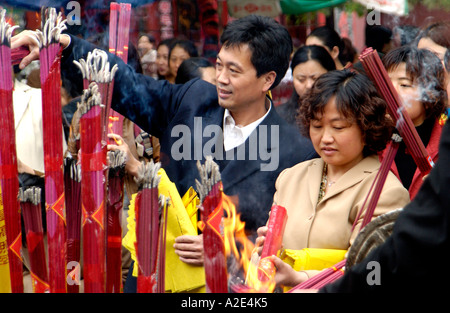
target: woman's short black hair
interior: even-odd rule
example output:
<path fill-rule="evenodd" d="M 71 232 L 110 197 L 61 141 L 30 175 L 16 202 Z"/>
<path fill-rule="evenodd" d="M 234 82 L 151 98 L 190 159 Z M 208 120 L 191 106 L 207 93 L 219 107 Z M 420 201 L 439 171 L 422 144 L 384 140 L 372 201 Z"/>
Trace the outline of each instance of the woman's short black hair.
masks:
<path fill-rule="evenodd" d="M 296 66 L 300 64 L 305 63 L 311 60 L 317 61 L 322 67 L 328 71 L 336 70 L 336 66 L 331 56 L 328 52 L 324 47 L 315 45 L 311 45 L 307 46 L 306 45 L 301 47 L 295 52 L 291 61 L 291 66 L 292 72 Z"/>
<path fill-rule="evenodd" d="M 172 50 L 176 47 L 180 47 L 186 51 L 189 55 L 191 57 L 198 57 L 198 51 L 193 42 L 189 40 L 185 39 L 177 39 L 173 41 L 172 41 L 170 46 L 169 49 L 169 64 L 170 62 L 170 57 Z"/>
<path fill-rule="evenodd" d="M 344 49 L 344 43 L 342 39 L 338 33 L 332 28 L 328 26 L 323 26 L 313 29 L 308 36 L 309 37 L 315 37 L 321 40 L 323 43 L 330 51 L 336 46 L 339 48 L 339 54 L 338 56 L 339 60 L 343 63 L 347 63 L 342 60 L 341 61 L 342 56 L 341 53 Z"/>
<path fill-rule="evenodd" d="M 320 76 L 314 84 L 310 92 L 300 104 L 298 119 L 302 132 L 309 137 L 309 130 L 311 121 L 320 117 L 323 113 L 327 104 L 334 96 L 337 109 L 342 115 L 350 121 L 356 123 L 362 132 L 365 144 L 363 152 L 365 156 L 372 155 L 384 150 L 392 134 L 394 127 L 393 121 L 387 117 L 387 107 L 386 103 L 379 95 L 375 87 L 366 75 L 353 72 L 346 69 L 328 72 Z"/>
<path fill-rule="evenodd" d="M 441 61 L 433 52 L 425 49 L 419 49 L 411 45 L 406 45 L 389 51 L 383 58 L 383 62 L 385 67 L 388 72 L 394 70 L 402 63 L 406 63 L 406 72 L 410 75 L 413 82 L 418 84 L 421 91 L 420 99 L 425 108 L 427 119 L 437 119 L 444 112 L 447 105 L 447 95 L 445 81 L 445 71 Z"/>
<path fill-rule="evenodd" d="M 249 15 L 233 21 L 225 27 L 220 40 L 223 47 L 238 47 L 243 44 L 247 44 L 252 52 L 251 61 L 256 70 L 257 77 L 274 70 L 277 76 L 271 88 L 275 88 L 284 76 L 289 66 L 290 58 L 293 48 L 291 37 L 287 29 L 272 18 L 263 16 L 253 15 Z"/>
<path fill-rule="evenodd" d="M 211 63 L 208 59 L 201 57 L 193 57 L 188 59 L 187 59 L 182 62 L 178 69 L 177 74 L 175 81 L 176 84 L 181 84 L 185 83 L 190 80 L 197 77 L 201 78 L 202 74 L 199 68 L 205 68 L 210 67 L 214 68 L 214 64 Z"/>

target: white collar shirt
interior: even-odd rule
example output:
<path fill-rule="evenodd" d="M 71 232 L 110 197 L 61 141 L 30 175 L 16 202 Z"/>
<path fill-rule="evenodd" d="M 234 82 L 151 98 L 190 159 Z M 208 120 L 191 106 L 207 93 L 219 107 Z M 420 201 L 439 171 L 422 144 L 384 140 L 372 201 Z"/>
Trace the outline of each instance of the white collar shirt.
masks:
<path fill-rule="evenodd" d="M 270 106 L 265 115 L 253 122 L 245 126 L 236 125 L 235 121 L 231 115 L 228 109 L 225 110 L 223 121 L 223 125 L 224 147 L 225 151 L 231 150 L 245 142 L 245 141 L 256 128 L 266 117 L 269 113 L 272 108 L 272 103 L 270 100 Z"/>

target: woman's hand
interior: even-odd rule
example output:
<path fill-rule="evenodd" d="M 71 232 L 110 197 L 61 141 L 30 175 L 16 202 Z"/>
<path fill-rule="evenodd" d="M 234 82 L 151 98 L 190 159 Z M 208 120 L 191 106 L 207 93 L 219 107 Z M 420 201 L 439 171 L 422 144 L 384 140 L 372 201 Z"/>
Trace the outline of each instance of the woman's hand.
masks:
<path fill-rule="evenodd" d="M 275 256 L 271 256 L 271 260 L 274 264 L 276 269 L 275 280 L 276 285 L 280 285 L 289 287 L 293 287 L 305 281 L 309 278 L 305 272 L 301 271 L 297 271 L 293 269 L 290 265 L 284 262 L 279 258 Z"/>
<path fill-rule="evenodd" d="M 197 236 L 185 235 L 180 236 L 176 238 L 173 246 L 175 249 L 175 253 L 179 256 L 180 260 L 188 264 L 195 265 L 203 265 L 204 261 L 203 234 Z"/>
<path fill-rule="evenodd" d="M 268 227 L 266 226 L 262 226 L 257 229 L 257 234 L 258 236 L 255 241 L 255 246 L 254 250 L 259 254 L 257 255 L 261 255 L 263 246 L 265 241 L 265 236 L 266 236 L 268 231 Z"/>
<path fill-rule="evenodd" d="M 39 59 L 39 43 L 38 38 L 35 31 L 26 30 L 12 37 L 11 38 L 11 49 L 20 48 L 18 47 L 24 46 L 28 48 L 30 52 L 27 56 L 23 58 L 19 65 L 19 69 L 23 69 L 33 61 Z M 70 44 L 70 37 L 66 34 L 60 34 L 60 43 L 64 49 Z"/>

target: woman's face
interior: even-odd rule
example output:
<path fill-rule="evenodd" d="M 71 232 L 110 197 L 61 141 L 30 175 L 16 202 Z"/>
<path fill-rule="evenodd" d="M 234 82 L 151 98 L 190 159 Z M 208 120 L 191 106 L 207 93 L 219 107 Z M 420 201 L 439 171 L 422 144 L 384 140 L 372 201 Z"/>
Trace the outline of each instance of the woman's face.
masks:
<path fill-rule="evenodd" d="M 446 47 L 438 45 L 434 41 L 427 37 L 424 37 L 419 40 L 418 44 L 418 48 L 421 49 L 425 49 L 430 51 L 436 54 L 442 62 L 444 67 L 444 56 L 447 49 Z"/>
<path fill-rule="evenodd" d="M 411 119 L 415 127 L 422 124 L 425 120 L 426 116 L 425 108 L 421 101 L 420 96 L 420 89 L 418 85 L 414 83 L 411 77 L 406 70 L 406 63 L 402 62 L 394 69 L 387 72 L 396 90 L 402 101 L 403 106 Z"/>
<path fill-rule="evenodd" d="M 179 46 L 175 46 L 172 50 L 169 57 L 169 68 L 171 72 L 175 77 L 176 75 L 179 67 L 183 61 L 190 58 L 190 56 L 186 50 Z"/>
<path fill-rule="evenodd" d="M 295 90 L 301 99 L 309 91 L 314 83 L 317 79 L 319 77 L 323 74 L 327 72 L 327 70 L 321 66 L 321 64 L 315 60 L 308 60 L 307 62 L 298 64 L 293 71 L 293 83 Z"/>
<path fill-rule="evenodd" d="M 157 50 L 156 65 L 158 74 L 164 77 L 168 74 L 169 68 L 168 63 L 169 51 L 169 47 L 165 45 L 160 45 Z"/>
<path fill-rule="evenodd" d="M 335 97 L 332 97 L 327 104 L 322 115 L 318 114 L 315 119 L 311 120 L 310 127 L 310 137 L 316 151 L 325 162 L 336 171 L 340 171 L 344 172 L 350 169 L 363 159 L 363 150 L 365 145 L 362 132 L 358 125 L 341 114 L 337 109 L 335 101 Z"/>

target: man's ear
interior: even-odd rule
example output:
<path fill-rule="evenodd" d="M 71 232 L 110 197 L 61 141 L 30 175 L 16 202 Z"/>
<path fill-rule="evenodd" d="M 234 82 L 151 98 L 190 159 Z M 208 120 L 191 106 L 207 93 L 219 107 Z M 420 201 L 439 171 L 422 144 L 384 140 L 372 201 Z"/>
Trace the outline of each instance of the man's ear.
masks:
<path fill-rule="evenodd" d="M 277 75 L 275 71 L 271 71 L 265 74 L 264 75 L 264 79 L 263 92 L 266 93 L 270 88 L 273 84 L 275 80 Z"/>

